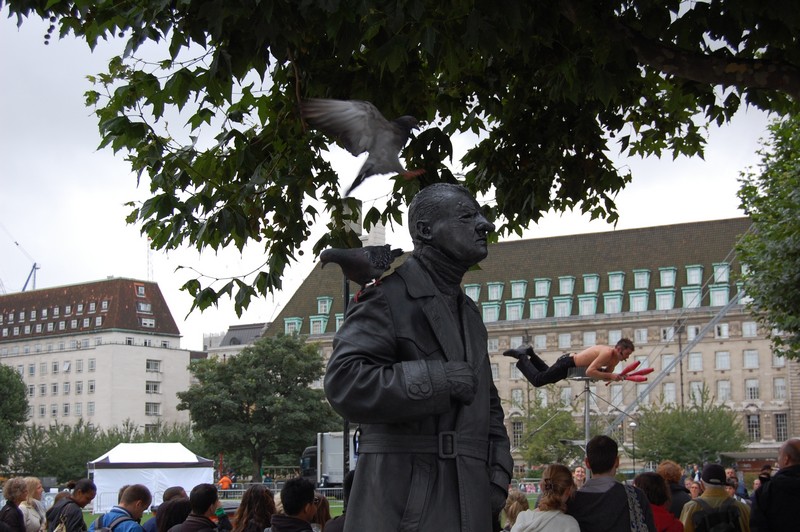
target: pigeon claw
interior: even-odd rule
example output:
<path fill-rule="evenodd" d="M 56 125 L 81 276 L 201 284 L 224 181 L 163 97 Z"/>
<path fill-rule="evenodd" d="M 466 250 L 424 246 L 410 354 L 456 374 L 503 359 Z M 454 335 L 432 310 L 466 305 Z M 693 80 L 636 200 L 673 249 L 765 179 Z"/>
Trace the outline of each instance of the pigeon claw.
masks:
<path fill-rule="evenodd" d="M 411 180 L 418 177 L 426 172 L 425 169 L 417 169 L 413 170 L 408 170 L 400 174 L 405 180 Z"/>

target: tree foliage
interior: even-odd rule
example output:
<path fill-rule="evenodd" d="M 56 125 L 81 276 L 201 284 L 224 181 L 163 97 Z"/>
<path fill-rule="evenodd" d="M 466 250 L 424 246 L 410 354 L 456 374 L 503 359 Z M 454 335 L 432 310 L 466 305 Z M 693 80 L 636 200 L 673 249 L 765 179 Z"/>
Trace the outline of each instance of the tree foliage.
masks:
<path fill-rule="evenodd" d="M 5 465 L 8 461 L 12 449 L 16 446 L 17 440 L 21 433 L 28 416 L 27 388 L 18 372 L 13 367 L 0 363 L 0 390 L 2 390 L 2 401 L 0 401 L 0 466 Z"/>
<path fill-rule="evenodd" d="M 574 460 L 582 458 L 583 453 L 581 449 L 574 445 L 561 443 L 560 440 L 582 440 L 584 436 L 581 428 L 575 423 L 573 409 L 561 403 L 556 387 L 549 386 L 543 389 L 547 395 L 546 403 L 539 393 L 531 392 L 529 400 L 524 409 L 524 434 L 521 444 L 517 450 L 521 453 L 526 463 L 530 466 L 544 465 L 552 463 L 568 463 Z"/>
<path fill-rule="evenodd" d="M 279 464 L 296 463 L 305 447 L 315 440 L 317 432 L 341 429 L 342 422 L 328 404 L 321 389 L 310 386 L 324 374 L 323 362 L 315 344 L 308 344 L 298 336 L 280 335 L 276 337 L 261 338 L 238 354 L 225 360 L 209 359 L 193 362 L 190 369 L 198 382 L 184 392 L 179 392 L 179 410 L 189 410 L 194 429 L 202 435 L 208 443 L 221 451 L 245 454 L 250 460 L 252 474 L 258 479 L 265 459 Z"/>
<path fill-rule="evenodd" d="M 761 151 L 760 173 L 750 172 L 742 176 L 739 194 L 742 207 L 753 220 L 752 231 L 742 237 L 737 246 L 740 260 L 749 267 L 744 277 L 746 294 L 752 298 L 751 306 L 763 327 L 768 331 L 775 352 L 789 358 L 800 358 L 800 217 L 800 118 L 794 116 L 770 125 L 770 137 Z"/>
<path fill-rule="evenodd" d="M 124 38 L 125 55 L 111 59 L 107 71 L 92 78 L 97 86 L 86 94 L 86 104 L 95 108 L 103 145 L 127 153 L 134 172 L 149 182 L 151 199 L 132 206 L 129 222 L 139 224 L 158 250 L 187 244 L 202 249 L 261 242 L 269 259 L 255 277 L 203 284 L 195 278 L 184 286 L 201 310 L 228 293 L 240 313 L 253 296 L 280 288 L 282 274 L 325 210 L 330 216 L 326 234 L 315 243 L 315 253 L 330 245 L 359 245 L 345 227 L 345 207 L 355 204 L 340 197 L 338 177 L 320 155 L 328 140 L 306 129 L 299 118 L 298 103 L 304 97 L 367 99 L 388 115 L 413 114 L 426 125 L 404 151 L 409 166 L 427 170 L 419 182 L 398 180 L 384 208 L 373 208 L 364 216 L 367 227 L 378 219 L 399 220 L 402 207 L 421 185 L 456 179 L 446 163 L 452 154 L 451 134 L 473 131 L 482 139 L 463 157 L 464 185 L 497 201 L 489 207 L 502 232 L 519 232 L 547 211 L 577 208 L 595 218 L 617 219 L 614 198 L 632 176 L 612 163 L 609 155 L 702 155 L 705 123 L 725 123 L 743 103 L 783 114 L 796 111 L 800 88 L 799 5 L 795 2 L 554 0 L 534 2 L 476 2 L 472 0 L 244 0 L 236 2 L 197 0 L 162 1 L 0 0 L 22 24 L 27 15 L 51 19 L 53 33 L 76 35 L 94 47 L 100 39 Z"/>
<path fill-rule="evenodd" d="M 651 406 L 640 406 L 638 424 L 635 437 L 635 453 L 638 460 L 658 462 L 669 459 L 681 464 L 697 463 L 702 464 L 708 461 L 719 461 L 720 453 L 742 451 L 747 440 L 742 421 L 738 414 L 723 404 L 716 403 L 705 386 L 695 400 L 688 406 L 683 407 L 672 404 L 658 403 Z"/>

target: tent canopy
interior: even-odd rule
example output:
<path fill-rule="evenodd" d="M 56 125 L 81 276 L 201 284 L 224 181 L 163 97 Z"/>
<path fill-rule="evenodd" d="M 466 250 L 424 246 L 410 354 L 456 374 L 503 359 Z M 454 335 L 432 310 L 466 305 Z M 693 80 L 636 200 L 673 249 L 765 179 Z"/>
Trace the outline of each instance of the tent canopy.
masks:
<path fill-rule="evenodd" d="M 202 483 L 213 483 L 213 461 L 195 454 L 179 443 L 121 443 L 98 458 L 87 463 L 89 474 L 94 473 L 94 481 L 97 487 L 97 495 L 93 502 L 93 513 L 108 512 L 117 502 L 119 490 L 123 486 L 133 484 L 142 484 L 148 487 L 153 496 L 153 505 L 161 504 L 163 492 L 170 486 L 182 486 L 188 494 L 195 485 Z"/>

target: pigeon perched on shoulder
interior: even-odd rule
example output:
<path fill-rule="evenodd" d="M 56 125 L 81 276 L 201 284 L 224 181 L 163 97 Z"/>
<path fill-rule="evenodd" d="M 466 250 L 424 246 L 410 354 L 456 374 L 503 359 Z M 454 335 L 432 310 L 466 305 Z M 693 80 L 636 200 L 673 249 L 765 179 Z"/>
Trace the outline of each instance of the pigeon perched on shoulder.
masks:
<path fill-rule="evenodd" d="M 357 283 L 363 287 L 380 278 L 383 273 L 388 270 L 396 258 L 403 254 L 403 250 L 398 248 L 392 250 L 389 244 L 381 246 L 367 246 L 360 248 L 349 248 L 345 249 L 331 248 L 324 250 L 320 255 L 320 260 L 323 268 L 327 263 L 332 262 L 339 264 L 344 274 L 349 280 Z"/>
<path fill-rule="evenodd" d="M 367 101 L 323 99 L 307 99 L 302 102 L 301 114 L 310 126 L 336 138 L 348 152 L 356 156 L 365 152 L 369 154 L 355 179 L 345 193 L 346 197 L 368 177 L 379 174 L 398 173 L 409 179 L 424 173 L 424 170 L 405 170 L 399 159 L 399 154 L 408 140 L 411 130 L 417 126 L 418 120 L 411 116 L 402 116 L 391 121 L 387 120 L 374 105 Z"/>

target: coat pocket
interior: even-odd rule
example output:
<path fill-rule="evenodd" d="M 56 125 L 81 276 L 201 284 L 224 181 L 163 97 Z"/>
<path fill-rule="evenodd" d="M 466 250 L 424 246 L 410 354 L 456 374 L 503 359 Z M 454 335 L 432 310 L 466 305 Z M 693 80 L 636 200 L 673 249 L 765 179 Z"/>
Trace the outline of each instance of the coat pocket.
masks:
<path fill-rule="evenodd" d="M 421 519 L 425 512 L 426 505 L 430 498 L 436 475 L 435 457 L 424 455 L 413 455 L 412 474 L 405 508 L 398 528 L 398 532 L 416 532 L 420 530 Z"/>

